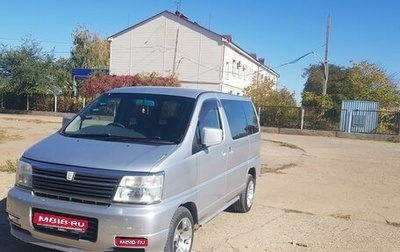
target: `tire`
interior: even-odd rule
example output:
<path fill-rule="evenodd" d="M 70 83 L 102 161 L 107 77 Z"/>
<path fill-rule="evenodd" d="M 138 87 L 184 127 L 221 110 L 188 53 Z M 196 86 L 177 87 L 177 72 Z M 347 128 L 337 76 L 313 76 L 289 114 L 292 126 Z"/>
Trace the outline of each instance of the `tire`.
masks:
<path fill-rule="evenodd" d="M 235 202 L 231 207 L 231 209 L 235 212 L 245 213 L 249 211 L 251 208 L 253 204 L 255 191 L 255 181 L 252 175 L 248 174 L 246 178 L 246 186 L 245 188 L 242 192 L 238 201 Z"/>
<path fill-rule="evenodd" d="M 192 215 L 188 209 L 184 207 L 179 207 L 174 214 L 170 223 L 167 241 L 165 247 L 164 252 L 190 252 L 192 247 L 193 242 L 194 230 L 194 221 Z"/>

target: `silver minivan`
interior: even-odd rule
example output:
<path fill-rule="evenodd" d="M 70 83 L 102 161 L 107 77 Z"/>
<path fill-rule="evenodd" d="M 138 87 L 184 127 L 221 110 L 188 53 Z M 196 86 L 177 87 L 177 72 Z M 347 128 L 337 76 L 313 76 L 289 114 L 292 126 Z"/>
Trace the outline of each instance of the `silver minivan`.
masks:
<path fill-rule="evenodd" d="M 15 186 L 8 192 L 7 209 L 12 235 L 26 242 L 63 251 L 148 251 L 152 252 L 191 251 L 195 229 L 208 222 L 218 214 L 228 208 L 238 212 L 247 212 L 252 208 L 256 179 L 260 172 L 260 128 L 257 114 L 251 101 L 245 97 L 216 92 L 172 87 L 128 87 L 111 90 L 98 97 L 70 120 L 56 133 L 44 139 L 25 151 L 18 163 Z"/>

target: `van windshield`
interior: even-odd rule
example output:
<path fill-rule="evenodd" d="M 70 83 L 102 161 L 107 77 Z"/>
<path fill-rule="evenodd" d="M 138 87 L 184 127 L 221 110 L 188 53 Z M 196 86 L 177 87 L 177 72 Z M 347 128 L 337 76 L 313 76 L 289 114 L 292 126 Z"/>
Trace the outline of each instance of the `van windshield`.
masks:
<path fill-rule="evenodd" d="M 130 93 L 108 93 L 102 95 L 87 106 L 65 127 L 61 134 L 71 137 L 88 138 L 109 141 L 140 142 L 153 143 L 175 144 L 181 142 L 187 130 L 195 102 L 193 98 L 165 95 Z"/>

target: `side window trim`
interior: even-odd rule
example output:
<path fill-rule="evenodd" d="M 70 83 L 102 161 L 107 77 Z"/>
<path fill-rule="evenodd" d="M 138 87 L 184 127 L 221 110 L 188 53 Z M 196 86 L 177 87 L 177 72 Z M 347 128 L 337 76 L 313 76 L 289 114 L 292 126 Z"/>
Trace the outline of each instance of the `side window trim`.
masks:
<path fill-rule="evenodd" d="M 193 150 L 192 152 L 193 154 L 200 151 L 203 147 L 201 144 L 202 136 L 202 129 L 205 127 L 209 127 L 218 128 L 224 131 L 224 127 L 222 121 L 221 112 L 222 106 L 218 99 L 214 98 L 210 98 L 203 101 L 197 120 L 195 138 L 194 136 Z M 213 122 L 217 124 L 215 125 L 210 125 L 206 123 L 213 123 L 212 119 L 216 120 Z M 210 111 L 214 114 L 209 118 L 206 117 L 209 116 Z M 206 106 L 209 106 L 207 111 L 203 111 L 208 108 Z M 210 119 L 212 120 L 207 121 L 206 119 Z M 211 117 L 216 116 L 213 118 Z M 216 113 L 213 112 L 215 111 Z"/>

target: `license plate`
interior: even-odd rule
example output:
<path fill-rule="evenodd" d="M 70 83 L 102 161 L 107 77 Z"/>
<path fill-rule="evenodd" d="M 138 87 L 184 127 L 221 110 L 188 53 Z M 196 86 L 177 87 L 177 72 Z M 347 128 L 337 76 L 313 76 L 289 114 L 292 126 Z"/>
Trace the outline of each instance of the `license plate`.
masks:
<path fill-rule="evenodd" d="M 45 227 L 54 228 L 61 231 L 72 231 L 85 232 L 88 228 L 89 223 L 88 220 L 63 216 L 43 213 L 38 212 L 34 212 L 33 221 L 34 224 Z"/>

